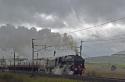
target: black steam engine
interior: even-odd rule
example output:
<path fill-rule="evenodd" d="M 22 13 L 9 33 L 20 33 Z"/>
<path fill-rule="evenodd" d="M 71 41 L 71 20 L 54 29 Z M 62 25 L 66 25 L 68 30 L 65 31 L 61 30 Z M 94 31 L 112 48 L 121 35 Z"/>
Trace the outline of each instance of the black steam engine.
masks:
<path fill-rule="evenodd" d="M 40 71 L 47 73 L 51 73 L 55 74 L 55 73 L 57 70 L 58 68 L 58 71 L 61 71 L 60 75 L 61 74 L 66 74 L 75 75 L 77 74 L 82 75 L 84 73 L 85 69 L 85 64 L 84 66 L 85 61 L 81 56 L 75 55 L 68 55 L 66 56 L 56 57 L 52 59 L 47 58 L 44 66 L 43 66 L 39 64 L 32 64 L 26 65 L 28 64 L 23 65 L 19 64 L 21 65 L 16 64 L 18 65 L 9 65 L 5 67 L 7 68 L 3 70 L 10 71 L 18 71 L 22 72 L 20 71 L 27 72 L 42 72 Z"/>
<path fill-rule="evenodd" d="M 67 55 L 69 56 L 58 57 L 53 60 L 49 61 L 48 62 L 47 69 L 49 69 L 49 71 L 54 72 L 51 70 L 58 68 L 56 69 L 61 69 L 59 70 L 63 72 L 60 74 L 68 74 L 72 75 L 70 74 L 75 75 L 77 74 L 82 75 L 84 73 L 85 69 L 85 64 L 84 66 L 85 61 L 81 56 L 75 55 Z"/>

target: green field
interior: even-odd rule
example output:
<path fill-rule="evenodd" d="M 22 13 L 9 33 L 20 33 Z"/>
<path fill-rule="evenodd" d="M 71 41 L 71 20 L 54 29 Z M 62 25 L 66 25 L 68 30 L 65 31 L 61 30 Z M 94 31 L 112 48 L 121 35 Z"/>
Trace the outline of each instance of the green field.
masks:
<path fill-rule="evenodd" d="M 85 75 L 90 76 L 102 77 L 115 78 L 124 78 L 125 74 L 125 65 L 123 64 L 116 64 L 114 65 L 118 68 L 114 71 L 111 71 L 111 68 L 112 64 L 100 63 L 89 63 L 87 64 L 86 65 L 86 71 Z"/>
<path fill-rule="evenodd" d="M 32 77 L 29 75 L 25 75 L 10 73 L 0 73 L 0 82 L 81 82 L 81 81 L 73 80 L 61 78 L 56 78 L 48 77 L 44 77 L 36 76 Z M 83 82 L 84 81 L 82 81 L 82 82 Z"/>
<path fill-rule="evenodd" d="M 86 75 L 97 76 L 108 77 L 111 78 L 109 77 L 118 78 L 124 78 L 125 74 L 125 56 L 123 55 L 113 55 L 109 56 L 106 56 L 92 57 L 86 59 Z M 111 67 L 112 65 L 116 66 L 117 69 L 115 71 L 111 71 Z"/>

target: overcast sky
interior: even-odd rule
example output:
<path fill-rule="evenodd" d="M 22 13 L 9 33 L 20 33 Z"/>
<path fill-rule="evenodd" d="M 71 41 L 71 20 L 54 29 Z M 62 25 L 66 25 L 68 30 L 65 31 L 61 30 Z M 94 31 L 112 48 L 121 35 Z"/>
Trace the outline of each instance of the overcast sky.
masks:
<path fill-rule="evenodd" d="M 125 19 L 112 23 L 107 24 L 103 26 L 96 27 L 88 30 L 85 30 L 73 33 L 69 33 L 70 32 L 81 29 L 92 27 L 96 25 L 104 23 L 113 19 L 115 19 L 125 17 L 125 0 L 0 0 L 0 25 L 5 24 L 22 25 L 26 26 L 28 28 L 34 26 L 32 27 L 41 28 L 51 28 L 53 32 L 58 32 L 62 33 L 66 32 L 72 35 L 74 35 L 73 36 L 77 42 L 82 39 L 82 40 L 86 40 L 88 41 L 92 40 L 109 39 L 119 39 L 116 41 L 98 42 L 90 42 L 82 44 L 86 47 L 84 47 L 85 51 L 83 51 L 86 56 L 94 56 L 109 55 L 116 52 L 120 51 L 125 50 L 124 39 L 120 39 L 118 38 L 124 38 L 125 34 Z"/>

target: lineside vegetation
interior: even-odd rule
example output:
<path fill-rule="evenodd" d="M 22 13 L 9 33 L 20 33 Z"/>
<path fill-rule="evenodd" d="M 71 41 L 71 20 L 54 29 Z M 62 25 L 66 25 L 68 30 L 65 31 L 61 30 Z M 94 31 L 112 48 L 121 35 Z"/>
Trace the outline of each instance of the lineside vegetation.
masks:
<path fill-rule="evenodd" d="M 12 73 L 0 73 L 0 82 L 82 82 L 80 81 L 75 80 L 60 78 L 46 77 L 35 76 L 31 77 L 31 75 L 18 74 Z"/>

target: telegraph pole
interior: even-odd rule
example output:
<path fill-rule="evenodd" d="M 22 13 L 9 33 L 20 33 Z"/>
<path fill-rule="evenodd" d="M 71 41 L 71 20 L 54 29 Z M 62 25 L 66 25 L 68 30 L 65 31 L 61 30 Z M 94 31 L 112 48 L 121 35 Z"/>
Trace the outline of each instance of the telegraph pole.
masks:
<path fill-rule="evenodd" d="M 3 73 L 5 66 L 5 62 L 4 57 L 3 55 L 2 64 L 2 71 Z"/>
<path fill-rule="evenodd" d="M 5 61 L 4 56 L 3 57 L 2 64 L 4 67 Z"/>
<path fill-rule="evenodd" d="M 6 60 L 3 55 L 3 65 L 5 68 L 6 64 Z"/>
<path fill-rule="evenodd" d="M 54 49 L 54 55 L 53 56 L 57 55 L 56 54 L 56 51 Z"/>
<path fill-rule="evenodd" d="M 48 48 L 53 46 L 49 46 L 45 44 L 46 45 L 36 45 L 34 42 L 34 40 L 38 40 L 36 39 L 32 39 L 32 65 L 34 65 L 34 58 L 35 52 L 37 52 L 37 61 L 38 59 L 38 51 L 42 50 L 41 49 L 36 51 L 35 49 L 35 47 L 40 46 L 42 46 L 44 50 L 45 49 L 46 50 Z"/>
<path fill-rule="evenodd" d="M 39 53 L 37 51 L 37 61 L 38 59 Z"/>
<path fill-rule="evenodd" d="M 32 39 L 32 64 L 34 64 L 34 40 L 36 39 Z"/>
<path fill-rule="evenodd" d="M 34 72 L 34 40 L 36 39 L 32 39 L 32 73 Z M 32 74 L 32 75 L 33 75 L 34 74 Z"/>
<path fill-rule="evenodd" d="M 38 64 L 38 59 L 39 53 L 37 51 L 37 66 Z"/>
<path fill-rule="evenodd" d="M 84 41 L 81 40 L 80 49 L 80 57 L 82 54 L 82 45 Z"/>
<path fill-rule="evenodd" d="M 15 71 L 15 50 L 13 48 L 14 55 L 13 53 L 14 57 L 14 73 Z"/>
<path fill-rule="evenodd" d="M 11 60 L 9 61 L 10 63 L 10 67 L 11 65 Z"/>

